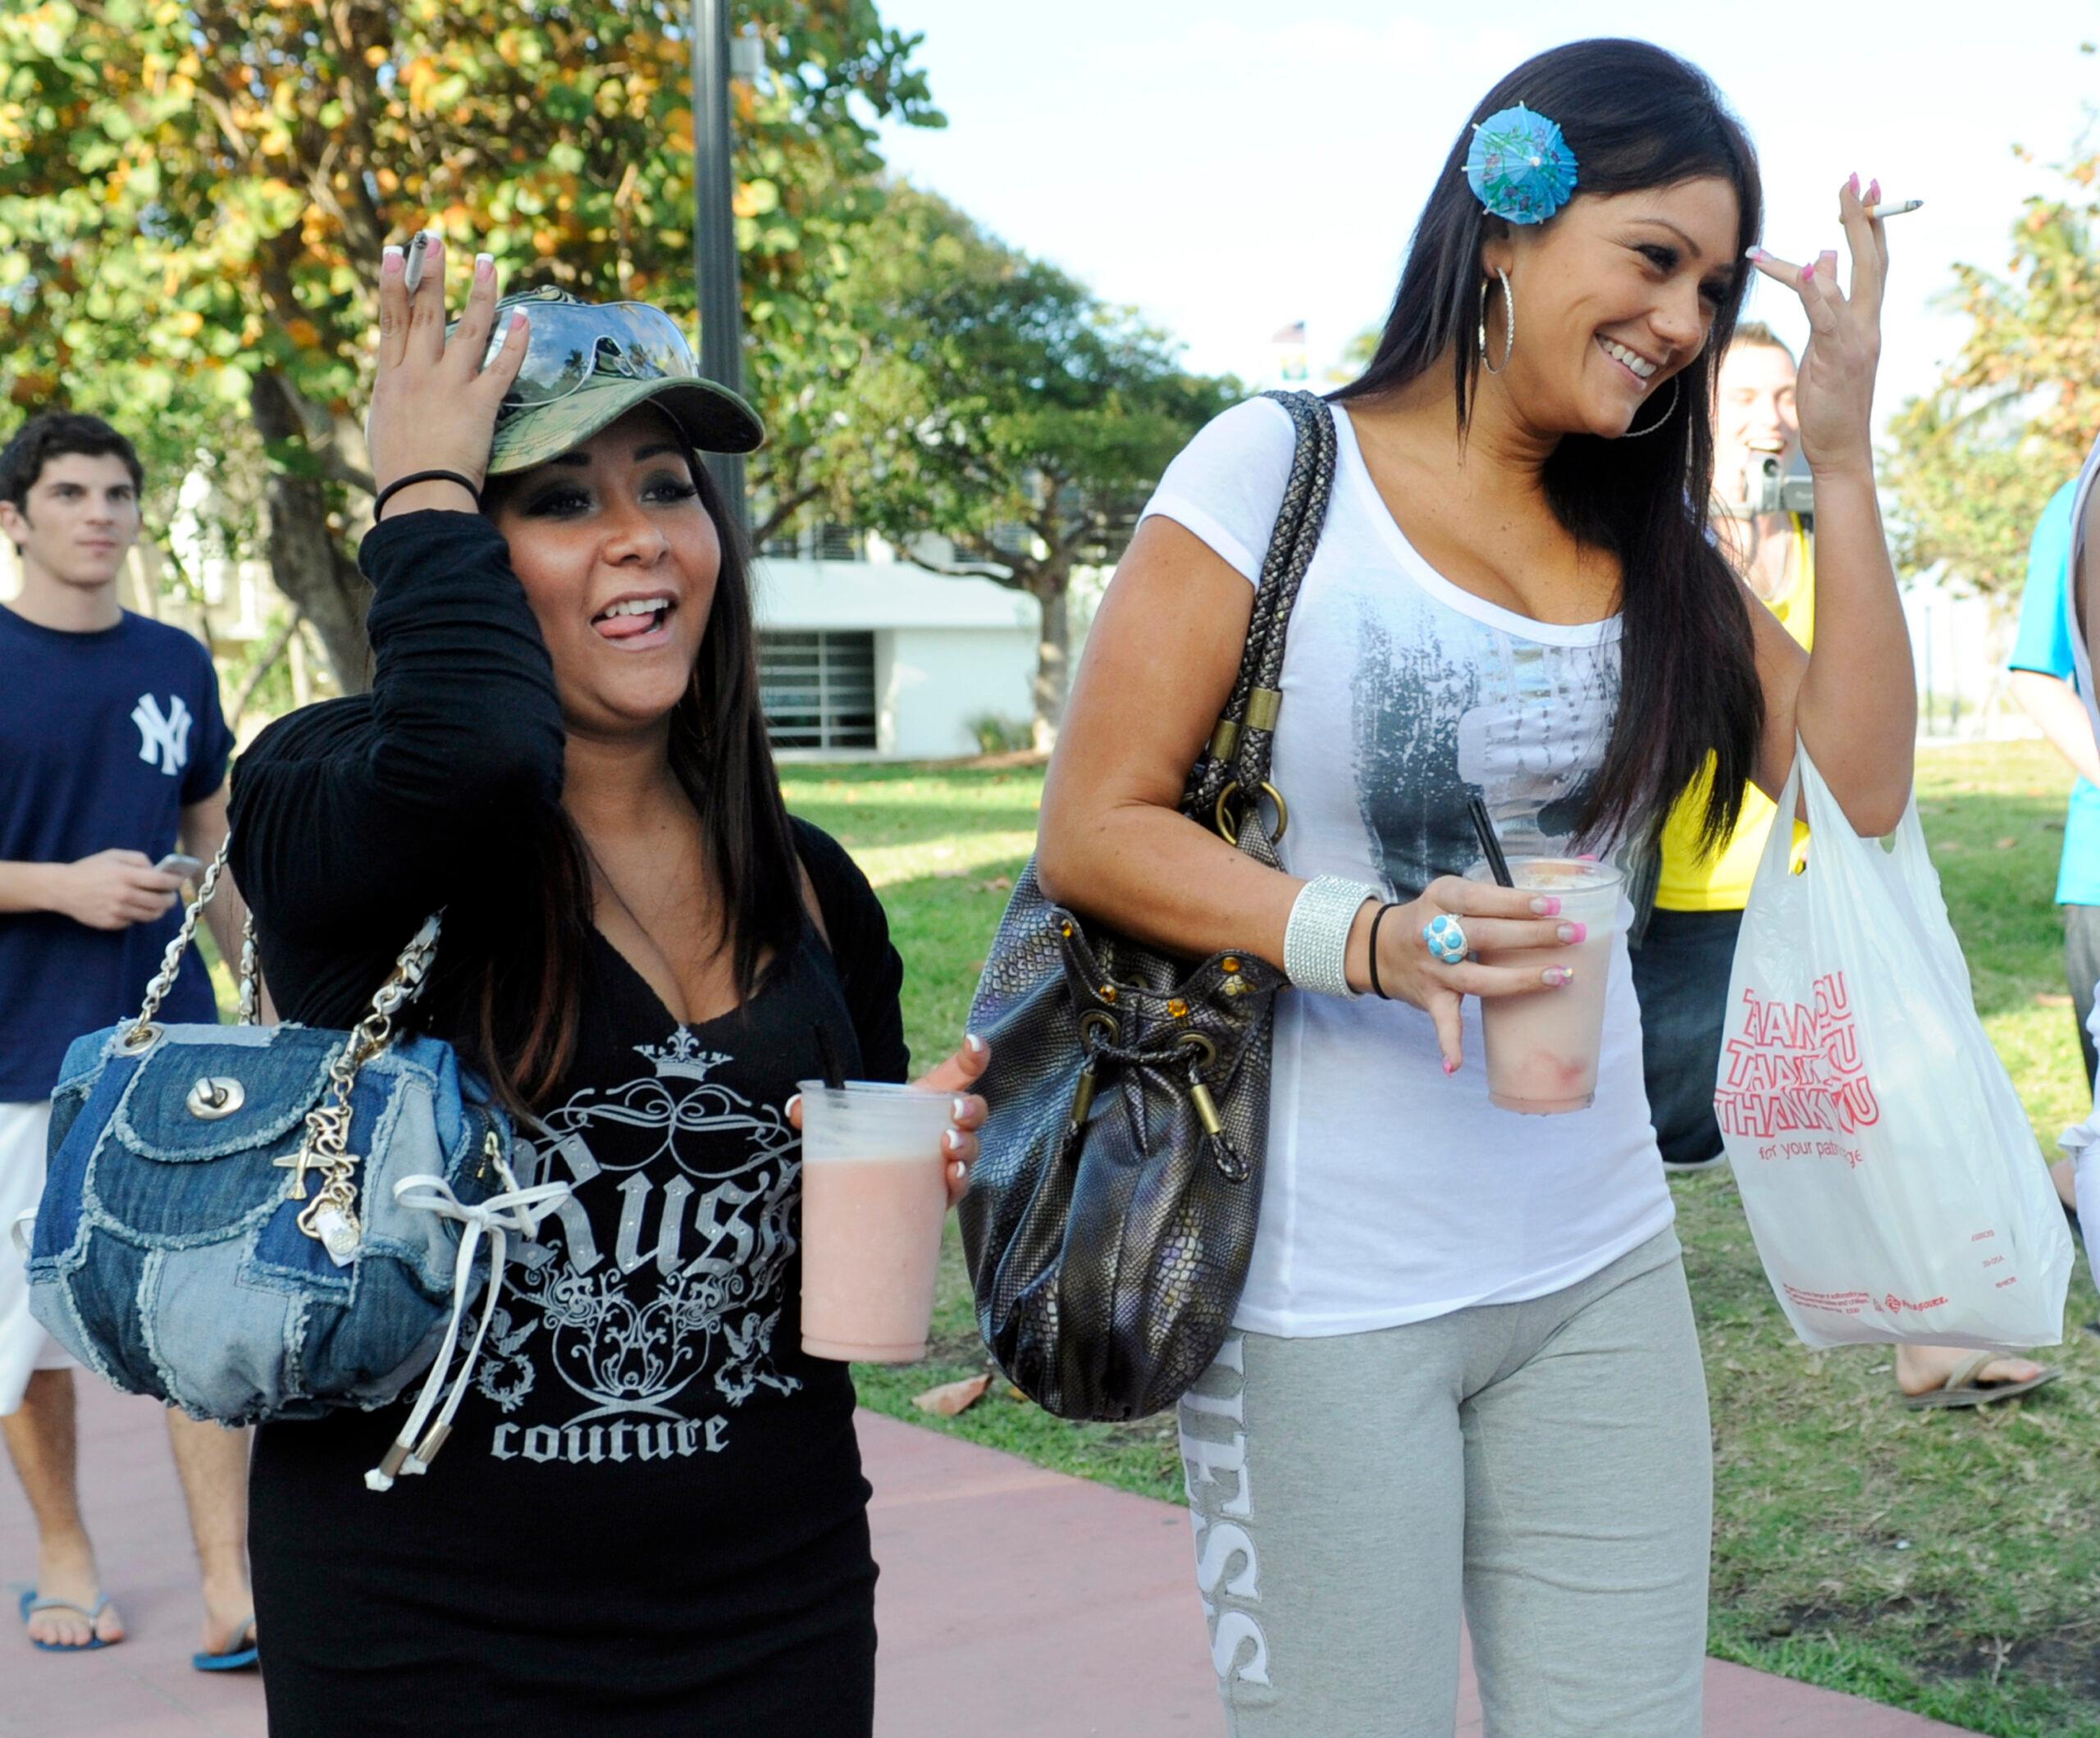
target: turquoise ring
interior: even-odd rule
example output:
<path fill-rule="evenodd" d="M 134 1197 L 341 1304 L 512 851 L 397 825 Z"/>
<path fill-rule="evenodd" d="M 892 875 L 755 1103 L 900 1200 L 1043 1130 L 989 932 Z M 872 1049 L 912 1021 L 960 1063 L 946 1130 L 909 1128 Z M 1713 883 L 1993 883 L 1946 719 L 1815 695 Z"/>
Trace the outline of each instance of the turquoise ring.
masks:
<path fill-rule="evenodd" d="M 1458 919 L 1448 914 L 1441 914 L 1425 924 L 1422 933 L 1429 952 L 1435 959 L 1447 965 L 1455 965 L 1463 962 L 1468 956 L 1468 949 L 1464 931 Z"/>

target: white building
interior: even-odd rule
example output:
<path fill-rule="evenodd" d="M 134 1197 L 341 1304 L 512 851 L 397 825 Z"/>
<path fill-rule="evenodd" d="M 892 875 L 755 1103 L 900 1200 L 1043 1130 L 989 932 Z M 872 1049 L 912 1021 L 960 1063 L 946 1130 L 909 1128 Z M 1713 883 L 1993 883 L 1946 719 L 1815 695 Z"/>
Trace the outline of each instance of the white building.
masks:
<path fill-rule="evenodd" d="M 792 542 L 770 542 L 756 562 L 755 599 L 760 634 L 763 699 L 776 749 L 790 759 L 945 759 L 978 753 L 978 723 L 988 718 L 1024 732 L 1030 718 L 1041 609 L 1034 598 L 986 579 L 947 577 L 916 567 L 874 536 L 825 526 Z"/>

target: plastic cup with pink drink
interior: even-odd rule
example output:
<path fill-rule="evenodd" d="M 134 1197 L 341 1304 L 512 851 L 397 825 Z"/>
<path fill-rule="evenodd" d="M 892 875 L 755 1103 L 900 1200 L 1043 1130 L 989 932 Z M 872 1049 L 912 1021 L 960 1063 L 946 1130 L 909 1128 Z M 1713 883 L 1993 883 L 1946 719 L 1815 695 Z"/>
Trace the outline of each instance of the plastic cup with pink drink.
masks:
<path fill-rule="evenodd" d="M 1621 894 L 1621 873 L 1606 864 L 1577 857 L 1510 857 L 1508 865 L 1516 888 L 1559 899 L 1559 921 L 1584 925 L 1583 940 L 1541 947 L 1475 951 L 1482 964 L 1543 970 L 1554 965 L 1573 969 L 1574 981 L 1562 987 L 1481 999 L 1490 1101 L 1500 1108 L 1527 1114 L 1557 1114 L 1586 1109 L 1594 1102 L 1605 1002 Z M 1487 864 L 1480 863 L 1467 872 L 1467 879 L 1492 883 L 1495 878 Z"/>
<path fill-rule="evenodd" d="M 883 1083 L 803 1082 L 802 1096 L 802 1347 L 811 1356 L 844 1361 L 907 1363 L 925 1355 L 943 1226 L 948 1206 L 943 1136 L 952 1124 L 953 1099 L 946 1095 Z"/>

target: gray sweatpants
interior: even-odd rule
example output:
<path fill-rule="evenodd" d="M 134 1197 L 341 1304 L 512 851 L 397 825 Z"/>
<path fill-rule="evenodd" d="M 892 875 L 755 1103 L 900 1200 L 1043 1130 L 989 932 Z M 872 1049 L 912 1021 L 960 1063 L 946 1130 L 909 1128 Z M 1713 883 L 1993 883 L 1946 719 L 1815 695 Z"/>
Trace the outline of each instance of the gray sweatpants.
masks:
<path fill-rule="evenodd" d="M 1700 1730 L 1711 1508 L 1710 1448 L 1705 1389 L 1678 1239 L 1668 1229 L 1578 1284 L 1532 1301 L 1474 1307 L 1422 1322 L 1358 1334 L 1289 1339 L 1239 1331 L 1180 1405 L 1180 1438 L 1214 1663 L 1235 1738 L 1450 1738 L 1455 1725 L 1463 1604 L 1490 1738 L 1694 1738 Z"/>

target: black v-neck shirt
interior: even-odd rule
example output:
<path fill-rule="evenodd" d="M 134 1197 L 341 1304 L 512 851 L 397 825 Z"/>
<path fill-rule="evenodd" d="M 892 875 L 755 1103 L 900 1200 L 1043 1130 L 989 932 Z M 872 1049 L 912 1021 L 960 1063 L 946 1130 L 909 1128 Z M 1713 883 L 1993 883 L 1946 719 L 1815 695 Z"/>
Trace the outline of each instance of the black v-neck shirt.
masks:
<path fill-rule="evenodd" d="M 897 960 L 873 891 L 833 840 L 796 823 L 829 944 L 808 924 L 744 1005 L 717 1020 L 682 1026 L 611 942 L 593 932 L 573 1065 L 517 1153 L 521 1181 L 565 1180 L 574 1193 L 514 1265 L 454 1434 L 430 1473 L 374 1494 L 361 1481 L 399 1427 L 401 1407 L 262 1428 L 252 1473 L 252 1546 L 272 1733 L 860 1735 L 872 1726 L 874 1576 L 847 1367 L 800 1352 L 797 1138 L 783 1115 L 797 1081 L 821 1072 L 819 1030 L 850 1074 L 904 1079 Z M 421 915 L 447 912 L 427 1015 L 439 1034 L 472 1048 L 463 999 L 445 971 L 523 919 L 507 850 L 559 796 L 562 734 L 546 655 L 493 528 L 464 514 L 417 513 L 386 522 L 365 541 L 377 673 L 372 694 L 305 709 L 267 730 L 235 769 L 234 870 L 256 914 L 265 974 L 283 1017 L 335 1028 L 351 1024 Z"/>

